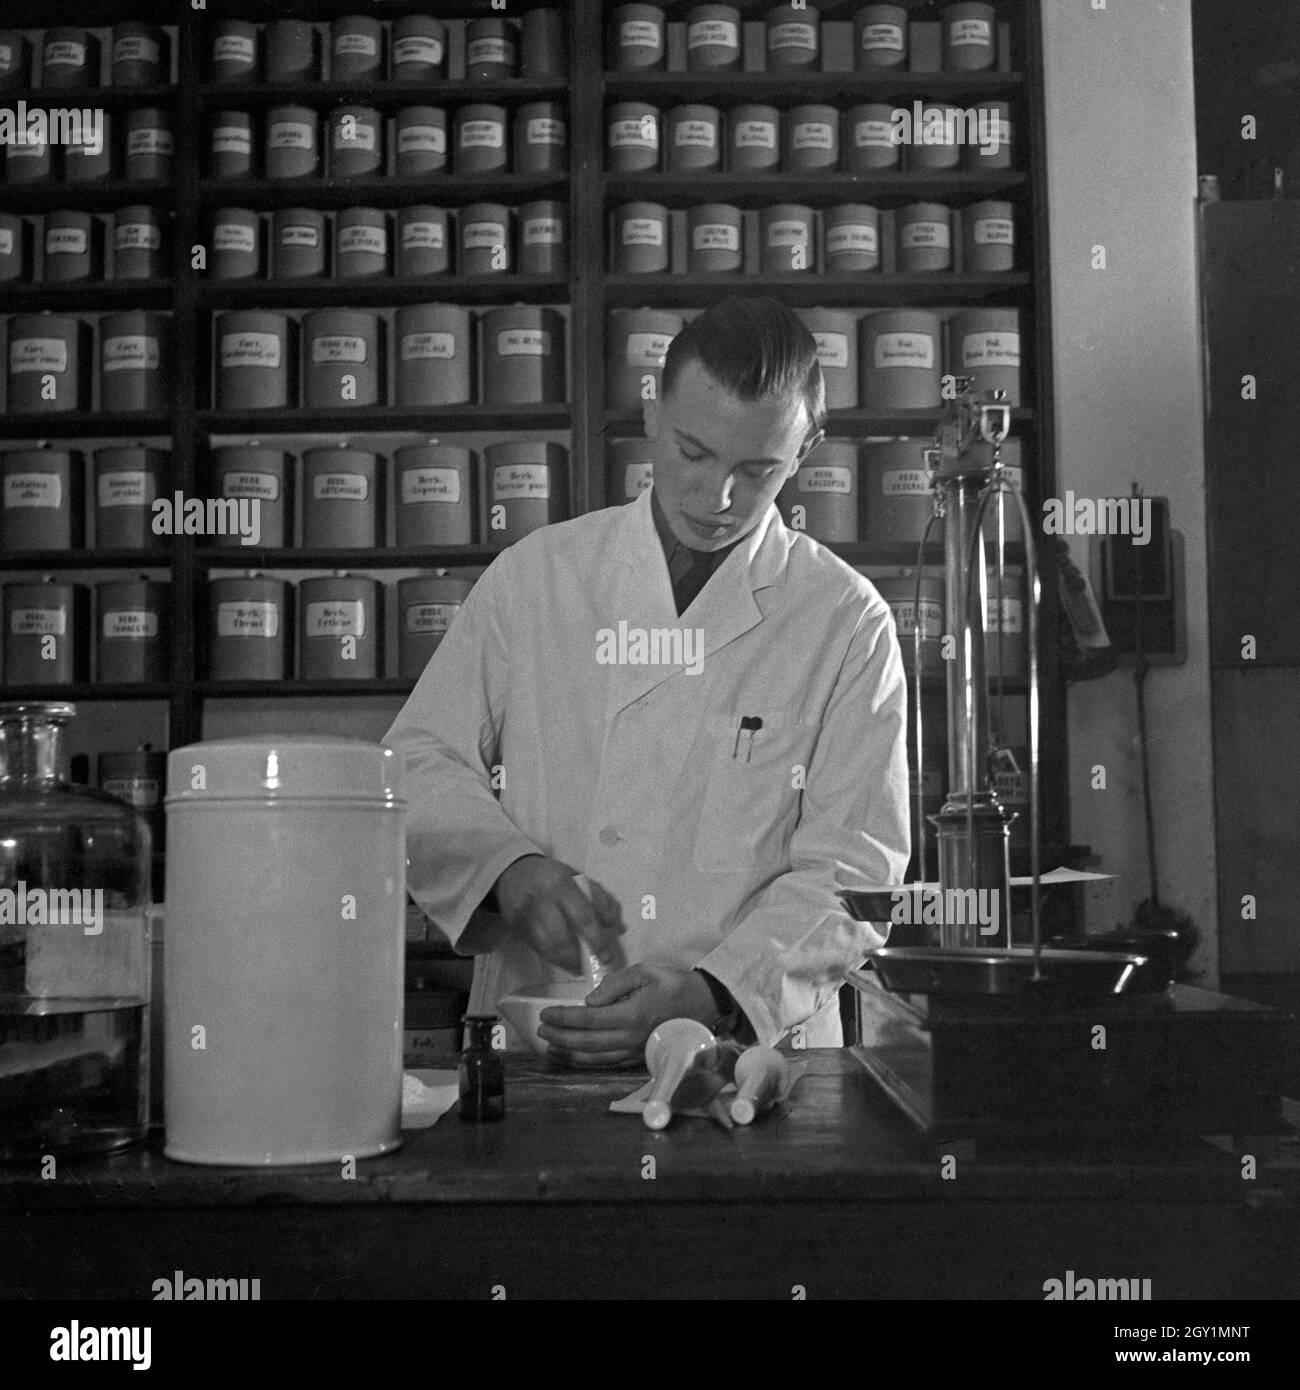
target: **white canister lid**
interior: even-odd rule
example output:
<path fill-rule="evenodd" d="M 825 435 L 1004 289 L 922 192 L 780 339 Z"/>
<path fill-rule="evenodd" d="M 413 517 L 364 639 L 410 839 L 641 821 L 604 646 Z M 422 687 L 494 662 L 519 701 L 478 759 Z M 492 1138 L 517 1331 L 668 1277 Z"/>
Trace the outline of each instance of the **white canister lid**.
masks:
<path fill-rule="evenodd" d="M 168 753 L 166 806 L 237 800 L 290 802 L 322 799 L 386 803 L 405 807 L 402 796 L 403 764 L 395 750 L 359 740 L 325 736 L 289 736 L 252 740 L 233 738 L 185 745 Z"/>

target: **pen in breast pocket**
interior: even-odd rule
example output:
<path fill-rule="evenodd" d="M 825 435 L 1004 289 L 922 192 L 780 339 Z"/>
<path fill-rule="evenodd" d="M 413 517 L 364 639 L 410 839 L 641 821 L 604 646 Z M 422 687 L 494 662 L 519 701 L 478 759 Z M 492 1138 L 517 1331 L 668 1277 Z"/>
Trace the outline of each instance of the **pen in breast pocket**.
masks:
<path fill-rule="evenodd" d="M 733 746 L 733 761 L 737 758 L 742 734 L 748 734 L 748 740 L 746 746 L 746 761 L 751 761 L 753 742 L 755 733 L 762 729 L 763 722 L 760 716 L 745 716 L 740 719 Z"/>

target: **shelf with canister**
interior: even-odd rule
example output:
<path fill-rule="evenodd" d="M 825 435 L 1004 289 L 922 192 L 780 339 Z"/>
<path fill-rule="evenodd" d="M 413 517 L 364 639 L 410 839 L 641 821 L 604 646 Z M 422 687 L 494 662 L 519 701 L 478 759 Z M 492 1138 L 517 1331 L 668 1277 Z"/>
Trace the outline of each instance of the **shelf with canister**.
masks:
<path fill-rule="evenodd" d="M 244 201 L 283 197 L 285 189 L 299 190 L 298 201 L 311 204 L 315 195 L 388 185 L 401 192 L 416 190 L 415 202 L 435 189 L 458 195 L 471 192 L 474 184 L 520 190 L 564 182 L 569 164 L 567 107 L 560 100 L 514 101 L 508 104 L 468 101 L 449 107 L 406 102 L 389 111 L 368 102 L 311 107 L 298 97 L 264 109 L 235 106 L 236 92 L 230 108 L 208 111 L 202 120 L 203 194 L 210 199 L 236 184 Z"/>
<path fill-rule="evenodd" d="M 170 357 L 171 315 L 151 309 L 97 314 L 13 314 L 0 318 L 0 341 L 6 366 L 0 403 L 0 437 L 7 439 L 109 435 L 156 435 L 170 432 L 170 375 L 166 365 Z"/>
<path fill-rule="evenodd" d="M 456 6 L 439 4 L 439 16 L 394 12 L 392 19 L 345 13 L 328 16 L 329 5 L 315 5 L 315 12 L 326 16 L 318 23 L 289 18 L 260 24 L 238 19 L 220 19 L 210 25 L 202 95 L 217 97 L 234 90 L 270 100 L 287 85 L 309 92 L 319 87 L 337 91 L 452 92 L 490 93 L 549 89 L 566 81 L 568 63 L 566 16 L 561 8 L 535 7 L 521 16 L 488 12 L 477 18 L 447 17 Z"/>
<path fill-rule="evenodd" d="M 904 5 L 858 3 L 853 0 L 825 0 L 819 5 L 772 4 L 769 0 L 743 0 L 736 4 L 693 4 L 686 0 L 665 4 L 628 4 L 611 7 L 605 38 L 606 69 L 623 77 L 664 75 L 699 80 L 742 81 L 764 76 L 798 80 L 835 74 L 885 79 L 920 73 L 942 74 L 956 84 L 1011 74 L 1015 58 L 1006 5 L 960 3 L 943 6 L 934 19 L 915 20 Z"/>
<path fill-rule="evenodd" d="M 79 206 L 102 208 L 142 201 L 164 206 L 174 201 L 175 135 L 174 101 L 149 104 L 135 91 L 127 99 L 104 104 L 88 93 L 89 106 L 46 108 L 50 93 L 31 93 L 32 108 L 14 108 L 14 121 L 25 112 L 25 124 L 18 125 L 4 145 L 0 182 L 0 206 L 29 213 L 74 202 Z"/>
<path fill-rule="evenodd" d="M 405 694 L 423 670 L 482 571 L 480 567 L 407 570 L 390 583 L 369 574 L 340 569 L 310 573 L 251 570 L 240 573 L 211 572 L 203 588 L 200 607 L 205 616 L 200 633 L 201 675 L 195 689 L 207 699 L 232 698 L 277 688 L 281 694 Z"/>
<path fill-rule="evenodd" d="M 1021 170 L 1015 132 L 1022 124 L 1015 101 L 985 97 L 969 107 L 918 97 L 906 105 L 885 101 L 831 104 L 824 101 L 795 103 L 785 96 L 780 105 L 729 100 L 720 105 L 715 98 L 708 102 L 687 102 L 661 107 L 649 101 L 614 101 L 606 109 L 606 166 L 610 176 L 696 176 L 704 172 L 734 181 L 751 180 L 761 186 L 768 181 L 799 179 L 878 182 L 883 189 L 970 178 L 973 186 Z"/>
<path fill-rule="evenodd" d="M 1032 276 L 1016 269 L 1025 253 L 1016 243 L 1021 213 L 1010 201 L 996 199 L 962 200 L 961 204 L 919 201 L 884 207 L 858 201 L 815 206 L 805 202 L 755 204 L 752 190 L 745 204 L 714 202 L 677 207 L 651 201 L 616 202 L 607 213 L 607 301 L 624 304 L 650 289 L 659 303 L 700 286 L 717 300 L 742 279 L 757 277 L 793 304 L 815 302 L 810 296 L 861 304 L 864 293 L 900 304 L 981 301 L 992 297 L 1032 299 Z"/>
<path fill-rule="evenodd" d="M 165 568 L 124 577 L 119 574 L 92 584 L 56 573 L 12 579 L 2 585 L 3 630 L 0 639 L 0 677 L 7 691 L 93 686 L 122 698 L 157 698 L 160 687 L 165 699 L 171 663 L 170 624 L 170 586 Z"/>
<path fill-rule="evenodd" d="M 202 427 L 244 433 L 241 420 L 266 418 L 250 428 L 339 428 L 324 421 L 353 420 L 340 428 L 468 429 L 496 424 L 498 428 L 563 428 L 569 420 L 567 306 L 501 305 L 476 311 L 447 302 L 406 305 L 387 313 L 370 309 L 332 308 L 301 311 L 230 311 L 213 314 L 209 372 L 201 362 L 200 379 L 211 379 L 214 411 L 199 413 Z"/>
<path fill-rule="evenodd" d="M 215 440 L 204 465 L 207 495 L 231 511 L 231 525 L 197 543 L 198 568 L 211 570 L 238 564 L 304 569 L 348 563 L 389 570 L 432 565 L 486 564 L 498 551 L 535 529 L 577 514 L 566 433 L 557 431 L 525 436 L 488 428 L 467 436 L 369 433 L 333 439 L 307 435 Z"/>
<path fill-rule="evenodd" d="M 176 27 L 132 18 L 106 26 L 59 25 L 36 30 L 0 30 L 0 88 L 6 101 L 25 99 L 62 105 L 104 105 L 116 97 L 151 99 L 174 93 L 176 80 Z"/>
<path fill-rule="evenodd" d="M 569 295 L 569 220 L 567 200 L 545 199 L 514 205 L 484 201 L 453 209 L 420 202 L 393 209 L 355 206 L 333 211 L 303 207 L 281 208 L 272 213 L 243 207 L 221 207 L 210 212 L 207 225 L 208 275 L 200 291 L 200 303 L 212 306 L 266 306 L 418 303 L 438 289 L 476 303 L 492 303 L 506 296 L 541 303 L 563 302 Z"/>
<path fill-rule="evenodd" d="M 175 289 L 170 274 L 171 213 L 165 209 L 135 203 L 103 215 L 81 208 L 63 208 L 32 216 L 0 212 L 0 310 L 166 308 Z"/>

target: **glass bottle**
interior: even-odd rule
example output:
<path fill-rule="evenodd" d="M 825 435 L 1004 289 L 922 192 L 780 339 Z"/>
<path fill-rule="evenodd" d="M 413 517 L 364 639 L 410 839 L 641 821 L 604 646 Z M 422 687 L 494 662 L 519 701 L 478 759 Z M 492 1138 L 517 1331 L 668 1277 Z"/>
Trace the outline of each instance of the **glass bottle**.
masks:
<path fill-rule="evenodd" d="M 0 1159 L 119 1149 L 145 1136 L 148 1099 L 148 1051 L 146 1017 L 149 995 L 150 832 L 142 816 L 119 798 L 60 780 L 62 730 L 76 715 L 70 703 L 0 704 Z"/>
<path fill-rule="evenodd" d="M 505 1107 L 503 1061 L 492 1045 L 493 1030 L 500 1023 L 496 1015 L 466 1015 L 462 1021 L 470 1029 L 467 1045 L 461 1056 L 459 1070 L 459 1113 L 462 1120 L 475 1121 L 489 1121 L 502 1119 Z"/>

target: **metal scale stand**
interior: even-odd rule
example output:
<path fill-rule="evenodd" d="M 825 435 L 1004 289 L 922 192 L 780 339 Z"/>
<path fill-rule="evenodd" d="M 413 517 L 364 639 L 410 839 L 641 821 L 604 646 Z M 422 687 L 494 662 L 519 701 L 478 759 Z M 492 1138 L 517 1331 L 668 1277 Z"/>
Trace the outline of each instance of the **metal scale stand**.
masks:
<path fill-rule="evenodd" d="M 1011 417 L 1002 392 L 974 393 L 962 378 L 926 458 L 936 507 L 918 550 L 913 693 L 916 768 L 923 766 L 920 685 L 920 568 L 932 527 L 944 522 L 946 614 L 957 645 L 947 665 L 948 796 L 936 817 L 941 902 L 947 909 L 954 889 L 998 893 L 998 931 L 981 939 L 976 921 L 945 916 L 924 945 L 887 946 L 849 977 L 859 993 L 862 1041 L 851 1049 L 873 1079 L 921 1129 L 937 1138 L 1153 1144 L 1177 1135 L 1264 1135 L 1286 1131 L 1281 1114 L 1285 1012 L 1177 983 L 1151 989 L 1147 958 L 1134 953 L 1043 949 L 1040 911 L 1037 615 L 1040 598 L 1033 521 L 1002 467 L 1000 451 Z M 1032 951 L 1011 946 L 1009 813 L 998 801 L 993 780 L 1011 754 L 992 745 L 984 654 L 989 600 L 982 525 L 989 503 L 1006 498 L 1021 509 L 1028 582 Z M 892 888 L 841 894 L 854 917 L 880 922 Z M 926 826 L 917 778 L 914 841 L 924 873 Z M 995 571 L 995 611 L 1001 614 L 1004 569 L 1000 526 Z"/>

